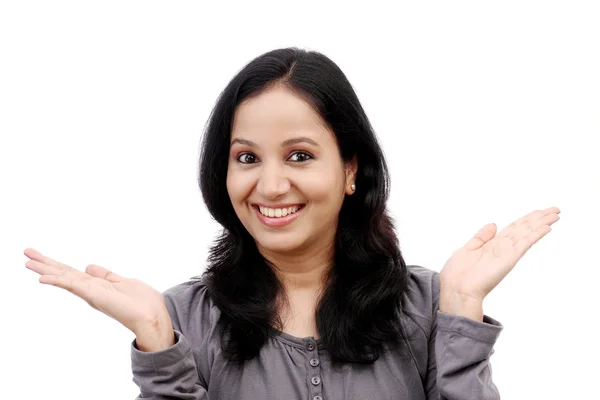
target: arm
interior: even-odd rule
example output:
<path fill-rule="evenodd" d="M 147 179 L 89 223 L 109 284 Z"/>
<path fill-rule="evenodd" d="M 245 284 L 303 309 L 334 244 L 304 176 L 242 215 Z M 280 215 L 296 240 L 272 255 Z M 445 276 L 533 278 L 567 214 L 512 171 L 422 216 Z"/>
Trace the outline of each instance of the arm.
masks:
<path fill-rule="evenodd" d="M 515 266 L 520 259 L 534 244 L 551 231 L 551 225 L 558 221 L 559 208 L 552 207 L 547 209 L 535 211 L 517 220 L 498 233 L 496 224 L 487 224 L 461 248 L 454 252 L 438 276 L 434 276 L 433 289 L 433 321 L 429 342 L 429 354 L 426 387 L 429 399 L 443 399 L 450 400 L 475 399 L 479 400 L 500 399 L 498 391 L 492 381 L 489 359 L 493 352 L 493 347 L 502 328 L 498 322 L 484 315 L 482 308 L 483 300 L 504 278 Z"/>
<path fill-rule="evenodd" d="M 131 354 L 133 378 L 134 383 L 140 388 L 140 394 L 136 399 L 172 400 L 179 399 L 184 400 L 207 400 L 207 392 L 205 386 L 200 381 L 196 364 L 192 350 L 191 344 L 182 332 L 192 335 L 195 333 L 186 330 L 181 326 L 175 300 L 171 291 L 163 293 L 167 310 L 170 318 L 162 324 L 153 324 L 155 330 L 150 329 L 143 330 L 144 334 L 138 334 L 131 347 Z M 159 327 L 165 326 L 164 330 Z"/>
<path fill-rule="evenodd" d="M 181 332 L 175 329 L 175 344 L 168 348 L 154 352 L 144 352 L 139 350 L 135 341 L 133 341 L 131 351 L 133 378 L 134 383 L 140 388 L 140 394 L 136 399 L 171 400 L 207 400 L 207 391 L 200 383 L 190 343 Z"/>
<path fill-rule="evenodd" d="M 493 347 L 503 327 L 497 321 L 485 316 L 483 322 L 475 321 L 464 317 L 437 311 L 437 317 L 434 321 L 429 344 L 429 353 L 426 390 L 428 400 L 493 400 L 500 399 L 499 393 L 492 380 L 492 373 L 490 363 L 490 358 L 493 353 Z"/>
<path fill-rule="evenodd" d="M 40 283 L 55 286 L 66 290 L 84 300 L 93 308 L 116 320 L 135 334 L 137 338 L 132 345 L 132 359 L 134 379 L 142 391 L 138 398 L 160 400 L 174 399 L 189 400 L 202 400 L 207 398 L 206 385 L 202 386 L 189 341 L 183 336 L 179 317 L 171 293 L 164 295 L 139 280 L 123 277 L 101 266 L 90 264 L 84 272 L 52 259 L 29 247 L 23 253 L 31 259 L 25 263 L 27 267 L 40 275 Z M 192 299 L 183 297 L 187 307 L 193 303 Z M 194 337 L 203 334 L 192 330 L 189 337 Z M 205 324 L 195 324 L 204 328 Z"/>

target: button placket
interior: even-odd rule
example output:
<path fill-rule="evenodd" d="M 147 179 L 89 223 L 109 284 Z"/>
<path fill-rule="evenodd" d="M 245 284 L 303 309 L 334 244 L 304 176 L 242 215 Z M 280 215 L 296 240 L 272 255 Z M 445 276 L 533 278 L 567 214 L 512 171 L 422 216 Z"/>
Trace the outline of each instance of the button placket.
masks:
<path fill-rule="evenodd" d="M 308 350 L 306 355 L 308 359 L 308 370 L 307 370 L 311 387 L 310 391 L 312 396 L 311 399 L 314 400 L 324 400 L 322 396 L 322 381 L 320 368 L 320 364 L 317 345 L 311 340 L 305 344 L 306 349 Z"/>

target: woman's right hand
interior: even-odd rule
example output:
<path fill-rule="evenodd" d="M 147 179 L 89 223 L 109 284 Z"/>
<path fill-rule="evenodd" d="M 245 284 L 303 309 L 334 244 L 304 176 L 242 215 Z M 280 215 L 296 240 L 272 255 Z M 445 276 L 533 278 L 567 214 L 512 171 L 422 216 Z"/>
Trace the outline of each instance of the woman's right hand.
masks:
<path fill-rule="evenodd" d="M 174 345 L 174 334 L 171 321 L 162 294 L 141 281 L 122 277 L 102 267 L 95 265 L 88 265 L 84 273 L 43 255 L 34 249 L 28 248 L 23 253 L 30 259 L 25 264 L 27 268 L 36 272 L 41 275 L 39 279 L 40 283 L 59 287 L 68 291 L 86 301 L 89 305 L 121 323 L 135 334 L 137 347 L 143 351 L 158 351 Z"/>

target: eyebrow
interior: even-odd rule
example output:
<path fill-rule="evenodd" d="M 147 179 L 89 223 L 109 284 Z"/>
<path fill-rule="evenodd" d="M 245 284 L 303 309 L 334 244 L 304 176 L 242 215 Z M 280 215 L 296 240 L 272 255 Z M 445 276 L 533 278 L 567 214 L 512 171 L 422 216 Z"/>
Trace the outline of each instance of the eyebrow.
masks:
<path fill-rule="evenodd" d="M 317 147 L 320 147 L 317 142 L 307 137 L 298 137 L 296 138 L 288 139 L 281 144 L 281 147 L 284 147 L 300 143 L 307 143 Z M 231 146 L 236 143 L 237 143 L 251 147 L 258 147 L 257 144 L 249 140 L 237 138 L 231 142 Z"/>

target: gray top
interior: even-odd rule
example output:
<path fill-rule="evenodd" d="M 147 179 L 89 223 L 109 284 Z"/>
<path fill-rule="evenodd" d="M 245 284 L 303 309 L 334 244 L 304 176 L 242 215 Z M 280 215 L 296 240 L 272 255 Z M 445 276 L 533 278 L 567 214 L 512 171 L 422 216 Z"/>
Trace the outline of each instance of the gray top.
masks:
<path fill-rule="evenodd" d="M 206 286 L 198 279 L 175 286 L 163 293 L 175 329 L 176 343 L 170 348 L 156 352 L 140 352 L 133 341 L 131 350 L 133 379 L 140 389 L 139 399 L 170 400 L 179 399 L 193 400 L 240 399 L 330 400 L 373 400 L 396 399 L 427 400 L 500 399 L 497 389 L 493 383 L 489 360 L 495 343 L 502 329 L 500 323 L 487 316 L 480 322 L 438 311 L 439 287 L 438 273 L 418 266 L 409 266 L 410 278 L 405 295 L 403 322 L 413 355 L 406 346 L 391 347 L 373 364 L 348 364 L 337 366 L 332 364 L 326 347 L 319 339 L 294 337 L 281 332 L 270 338 L 257 357 L 241 368 L 226 361 L 222 354 L 217 323 L 220 313 L 207 294 Z"/>

